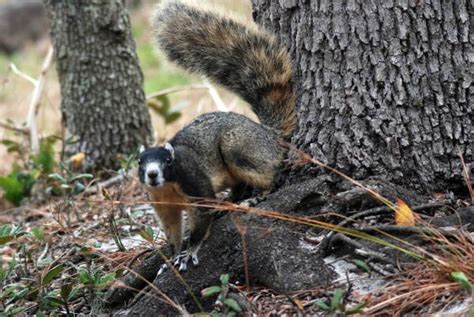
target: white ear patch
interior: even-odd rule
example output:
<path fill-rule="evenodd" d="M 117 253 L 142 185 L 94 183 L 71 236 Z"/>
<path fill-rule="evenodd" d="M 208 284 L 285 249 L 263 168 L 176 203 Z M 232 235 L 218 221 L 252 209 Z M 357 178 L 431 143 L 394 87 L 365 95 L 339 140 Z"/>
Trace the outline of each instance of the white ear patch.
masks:
<path fill-rule="evenodd" d="M 140 154 L 145 151 L 145 146 L 143 145 L 141 145 L 139 149 L 139 154 Z"/>
<path fill-rule="evenodd" d="M 165 145 L 165 149 L 170 152 L 171 155 L 174 160 L 174 150 L 173 146 L 169 143 L 167 142 Z"/>

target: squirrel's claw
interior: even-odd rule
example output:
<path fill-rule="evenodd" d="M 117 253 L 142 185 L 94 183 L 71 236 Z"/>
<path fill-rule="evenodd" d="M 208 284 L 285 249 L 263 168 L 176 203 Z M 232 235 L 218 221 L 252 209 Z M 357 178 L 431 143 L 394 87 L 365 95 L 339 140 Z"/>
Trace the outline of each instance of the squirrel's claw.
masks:
<path fill-rule="evenodd" d="M 174 266 L 178 268 L 178 271 L 182 272 L 187 270 L 187 265 L 190 259 L 195 267 L 199 264 L 199 259 L 197 255 L 197 250 L 193 251 L 189 250 L 187 250 L 175 255 L 172 259 L 171 257 L 170 261 Z M 168 262 L 165 262 L 160 268 L 157 273 L 157 276 L 161 275 L 167 268 L 168 266 Z"/>
<path fill-rule="evenodd" d="M 161 275 L 166 269 L 168 265 L 167 265 L 166 261 L 164 264 L 162 264 L 158 272 L 157 271 L 157 276 Z"/>
<path fill-rule="evenodd" d="M 198 260 L 197 252 L 193 252 L 192 255 L 192 261 L 194 266 L 197 266 L 199 263 L 199 258 Z"/>
<path fill-rule="evenodd" d="M 175 266 L 178 266 L 178 271 L 186 271 L 187 269 L 187 265 L 190 259 L 195 267 L 199 264 L 199 260 L 197 254 L 197 250 L 193 251 L 189 250 L 186 250 L 181 253 L 175 257 L 173 262 Z"/>

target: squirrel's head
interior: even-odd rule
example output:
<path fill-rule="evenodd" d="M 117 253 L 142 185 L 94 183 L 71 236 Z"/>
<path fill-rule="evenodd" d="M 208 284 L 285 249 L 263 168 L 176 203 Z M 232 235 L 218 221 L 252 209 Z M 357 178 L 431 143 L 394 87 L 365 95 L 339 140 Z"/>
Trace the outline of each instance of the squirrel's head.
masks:
<path fill-rule="evenodd" d="M 171 181 L 173 173 L 174 150 L 171 144 L 167 143 L 162 147 L 153 147 L 149 148 L 141 147 L 138 161 L 139 165 L 139 178 L 142 184 L 152 187 L 156 187 L 163 186 L 166 181 Z"/>

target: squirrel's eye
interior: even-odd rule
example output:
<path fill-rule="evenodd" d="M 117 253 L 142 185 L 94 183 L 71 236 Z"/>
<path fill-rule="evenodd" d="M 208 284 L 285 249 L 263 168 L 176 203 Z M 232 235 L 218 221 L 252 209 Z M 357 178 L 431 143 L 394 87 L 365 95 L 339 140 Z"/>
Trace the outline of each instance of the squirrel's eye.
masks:
<path fill-rule="evenodd" d="M 167 164 L 171 164 L 172 160 L 171 156 L 170 158 L 169 156 L 166 161 Z"/>

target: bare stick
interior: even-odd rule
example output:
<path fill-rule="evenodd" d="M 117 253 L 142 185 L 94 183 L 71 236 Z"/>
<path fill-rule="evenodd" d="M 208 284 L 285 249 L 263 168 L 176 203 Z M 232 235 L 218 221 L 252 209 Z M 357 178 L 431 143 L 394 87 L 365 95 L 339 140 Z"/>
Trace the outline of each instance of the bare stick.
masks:
<path fill-rule="evenodd" d="M 208 88 L 209 93 L 211 96 L 219 111 L 225 112 L 229 112 L 229 108 L 228 108 L 220 97 L 217 91 L 211 83 L 206 79 L 203 80 L 204 85 Z"/>
<path fill-rule="evenodd" d="M 32 152 L 36 153 L 39 149 L 38 131 L 37 128 L 36 115 L 38 110 L 43 89 L 46 75 L 50 66 L 52 62 L 53 56 L 53 48 L 50 44 L 47 55 L 43 63 L 40 74 L 36 82 L 30 102 L 27 120 L 27 127 L 30 131 L 30 143 Z"/>
<path fill-rule="evenodd" d="M 474 194 L 472 186 L 472 183 L 470 179 L 470 174 L 464 160 L 463 155 L 460 148 L 458 146 L 458 156 L 460 157 L 461 163 L 463 170 L 463 176 L 467 187 L 470 194 L 471 202 L 473 205 L 474 203 Z"/>
<path fill-rule="evenodd" d="M 11 70 L 17 75 L 22 78 L 29 82 L 34 86 L 38 85 L 37 84 L 37 80 L 36 80 L 30 76 L 24 73 L 19 70 L 18 69 L 14 63 L 10 63 L 9 68 Z"/>
<path fill-rule="evenodd" d="M 208 89 L 208 87 L 204 85 L 191 85 L 189 86 L 174 87 L 172 88 L 164 89 L 160 91 L 151 94 L 147 96 L 146 97 L 147 100 L 151 99 L 165 95 L 178 92 L 189 90 L 202 89 Z"/>
<path fill-rule="evenodd" d="M 84 194 L 88 195 L 92 194 L 99 193 L 102 188 L 106 188 L 120 182 L 130 175 L 131 175 L 130 170 L 126 173 L 117 175 L 111 178 L 97 184 L 88 188 L 84 191 Z"/>
<path fill-rule="evenodd" d="M 25 128 L 14 126 L 10 124 L 2 122 L 0 122 L 0 127 L 17 132 L 21 133 L 25 135 L 29 135 L 29 130 L 26 128 Z"/>
<path fill-rule="evenodd" d="M 10 126 L 6 124 L 1 124 L 2 127 L 6 128 L 20 132 L 24 134 L 29 134 L 30 138 L 30 144 L 31 148 L 34 153 L 38 151 L 39 147 L 38 132 L 37 130 L 36 117 L 44 84 L 46 74 L 52 62 L 53 50 L 52 46 L 50 44 L 47 55 L 43 63 L 39 77 L 35 79 L 19 70 L 18 69 L 15 64 L 11 63 L 9 68 L 17 75 L 31 83 L 34 87 L 29 106 L 26 129 L 20 129 Z"/>

